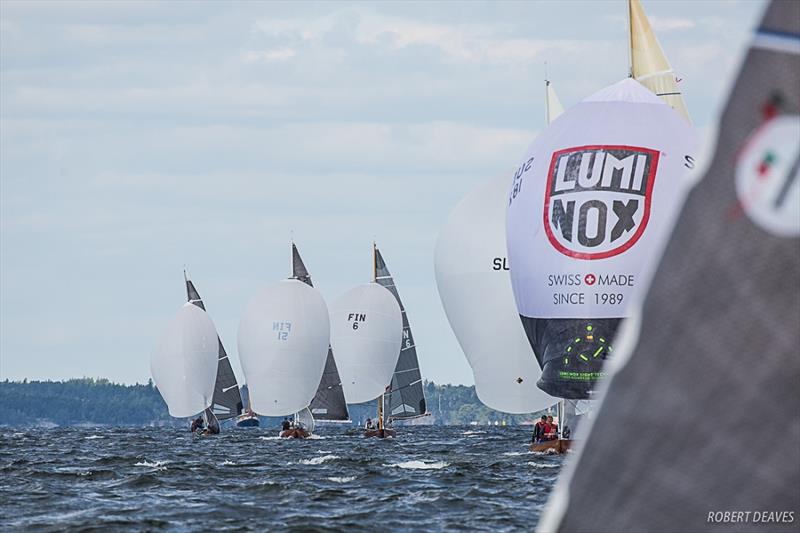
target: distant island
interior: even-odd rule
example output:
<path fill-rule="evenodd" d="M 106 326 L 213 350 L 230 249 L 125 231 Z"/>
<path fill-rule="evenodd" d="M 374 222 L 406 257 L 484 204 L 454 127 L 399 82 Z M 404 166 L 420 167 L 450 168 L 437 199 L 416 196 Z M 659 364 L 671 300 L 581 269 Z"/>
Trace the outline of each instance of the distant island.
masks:
<path fill-rule="evenodd" d="M 169 417 L 166 405 L 152 382 L 130 385 L 113 383 L 105 379 L 82 378 L 63 381 L 0 381 L 0 425 L 20 427 L 31 426 L 48 427 L 71 426 L 179 426 L 186 422 Z M 478 400 L 474 386 L 454 385 L 439 385 L 427 381 L 424 386 L 430 416 L 417 419 L 416 423 L 441 425 L 498 424 L 515 425 L 532 423 L 535 414 L 510 415 L 489 409 Z M 353 424 L 358 424 L 375 414 L 375 402 L 348 405 Z M 278 421 L 265 419 L 267 425 Z"/>

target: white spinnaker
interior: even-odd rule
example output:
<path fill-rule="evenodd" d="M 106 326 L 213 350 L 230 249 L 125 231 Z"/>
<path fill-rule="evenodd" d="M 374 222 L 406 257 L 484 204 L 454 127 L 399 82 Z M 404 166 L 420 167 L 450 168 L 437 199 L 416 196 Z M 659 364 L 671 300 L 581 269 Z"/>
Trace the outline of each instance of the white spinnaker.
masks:
<path fill-rule="evenodd" d="M 482 402 L 491 408 L 508 413 L 525 413 L 540 410 L 558 401 L 535 386 L 541 370 L 527 339 L 515 306 L 509 273 L 506 267 L 505 214 L 509 177 L 505 175 L 486 182 L 472 191 L 455 207 L 439 234 L 434 255 L 436 281 L 441 301 L 450 324 L 473 371 L 477 395 Z"/>
<path fill-rule="evenodd" d="M 298 412 L 307 407 L 315 395 L 323 373 L 328 350 L 330 327 L 327 307 L 321 294 L 311 286 L 294 279 L 279 281 L 261 290 L 250 300 L 243 313 L 238 330 L 238 346 L 241 364 L 249 390 L 251 408 L 260 415 L 271 416 L 281 416 Z"/>
<path fill-rule="evenodd" d="M 331 306 L 331 341 L 345 396 L 348 403 L 359 403 L 373 400 L 382 394 L 391 381 L 401 348 L 403 327 L 400 306 L 390 291 L 377 283 L 368 283 L 353 288 L 338 298 Z"/>
<path fill-rule="evenodd" d="M 151 355 L 151 374 L 158 389 L 167 404 L 170 415 L 177 417 L 187 417 L 196 415 L 212 404 L 218 361 L 218 341 L 217 332 L 211 319 L 205 311 L 190 303 L 186 303 L 163 333 L 156 348 Z"/>
<path fill-rule="evenodd" d="M 629 0 L 630 33 L 631 75 L 639 82 L 661 98 L 689 122 L 690 118 L 677 83 L 675 74 L 652 29 L 639 0 Z"/>
<path fill-rule="evenodd" d="M 528 318 L 614 318 L 627 316 L 629 305 L 641 296 L 638 287 L 646 287 L 690 184 L 687 174 L 694 162 L 697 140 L 691 126 L 662 100 L 633 79 L 626 79 L 596 93 L 570 109 L 541 133 L 530 147 L 511 188 L 506 224 L 507 245 L 513 290 L 519 313 Z"/>
<path fill-rule="evenodd" d="M 546 113 L 546 123 L 549 124 L 564 112 L 563 107 L 550 81 L 546 79 L 546 92 L 545 97 L 546 103 L 545 107 Z"/>

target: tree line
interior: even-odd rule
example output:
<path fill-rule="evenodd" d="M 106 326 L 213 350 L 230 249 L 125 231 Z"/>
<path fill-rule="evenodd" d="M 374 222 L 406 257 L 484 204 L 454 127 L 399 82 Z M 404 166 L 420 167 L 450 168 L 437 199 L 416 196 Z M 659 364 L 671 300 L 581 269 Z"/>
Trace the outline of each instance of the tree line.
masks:
<path fill-rule="evenodd" d="M 82 378 L 63 381 L 0 381 L 0 425 L 11 426 L 67 426 L 84 424 L 91 425 L 127 426 L 182 425 L 185 421 L 172 418 L 168 413 L 166 405 L 151 380 L 146 384 L 125 385 L 111 382 L 106 379 Z M 454 385 L 437 385 L 431 381 L 424 384 L 428 410 L 431 416 L 423 418 L 419 422 L 446 425 L 488 424 L 495 423 L 517 424 L 532 421 L 533 415 L 510 415 L 491 410 L 478 400 L 474 386 Z M 375 414 L 375 401 L 349 406 L 352 423 L 362 422 Z"/>

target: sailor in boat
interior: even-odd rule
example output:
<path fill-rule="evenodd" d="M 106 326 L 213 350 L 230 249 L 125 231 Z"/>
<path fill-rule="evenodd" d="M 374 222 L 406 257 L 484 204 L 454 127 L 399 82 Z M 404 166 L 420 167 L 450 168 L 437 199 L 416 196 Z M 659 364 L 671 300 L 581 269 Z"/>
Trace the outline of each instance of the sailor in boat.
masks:
<path fill-rule="evenodd" d="M 558 426 L 554 421 L 553 416 L 549 415 L 547 421 L 545 428 L 545 440 L 558 440 Z"/>
<path fill-rule="evenodd" d="M 569 427 L 565 425 L 563 430 L 562 433 L 562 438 L 566 440 L 570 439 L 571 435 L 571 431 Z"/>
<path fill-rule="evenodd" d="M 191 432 L 193 433 L 199 430 L 202 430 L 204 426 L 204 422 L 202 417 L 199 417 L 192 421 L 191 428 Z"/>
<path fill-rule="evenodd" d="M 543 441 L 545 437 L 545 429 L 547 421 L 547 415 L 542 415 L 540 420 L 535 423 L 532 438 L 532 443 L 538 443 Z"/>
<path fill-rule="evenodd" d="M 288 431 L 292 426 L 291 422 L 289 421 L 287 417 L 286 416 L 283 420 L 282 425 L 282 431 Z"/>
<path fill-rule="evenodd" d="M 372 420 L 373 419 L 369 418 L 366 420 L 365 429 L 370 430 L 374 429 L 374 425 Z"/>

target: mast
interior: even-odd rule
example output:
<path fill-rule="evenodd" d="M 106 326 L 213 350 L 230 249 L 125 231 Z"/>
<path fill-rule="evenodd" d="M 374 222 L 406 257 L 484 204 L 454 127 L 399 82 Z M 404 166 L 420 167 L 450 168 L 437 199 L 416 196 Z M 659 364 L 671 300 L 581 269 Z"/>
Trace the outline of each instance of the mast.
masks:
<path fill-rule="evenodd" d="M 383 392 L 377 400 L 377 408 L 378 426 L 378 430 L 382 430 L 384 428 L 383 417 L 383 409 L 385 398 L 385 392 Z M 373 282 L 377 282 L 377 257 L 376 250 L 377 250 L 375 241 L 373 241 Z"/>
<path fill-rule="evenodd" d="M 628 78 L 633 77 L 633 58 L 632 56 L 633 40 L 632 19 L 631 12 L 632 9 L 631 0 L 627 0 L 627 7 L 626 11 L 627 19 L 628 42 L 629 46 L 627 47 L 628 55 Z"/>

